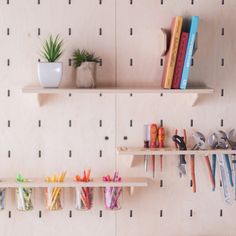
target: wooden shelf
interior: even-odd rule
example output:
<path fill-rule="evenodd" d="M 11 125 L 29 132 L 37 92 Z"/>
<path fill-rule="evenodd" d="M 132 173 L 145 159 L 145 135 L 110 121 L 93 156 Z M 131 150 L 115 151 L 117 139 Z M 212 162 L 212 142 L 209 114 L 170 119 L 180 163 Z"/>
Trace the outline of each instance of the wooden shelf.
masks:
<path fill-rule="evenodd" d="M 58 187 L 66 188 L 83 187 L 125 187 L 129 188 L 130 192 L 130 194 L 133 194 L 134 188 L 137 187 L 147 187 L 148 185 L 147 178 L 123 178 L 121 182 L 105 182 L 100 178 L 94 178 L 93 181 L 89 182 L 77 182 L 72 179 L 74 178 L 66 178 L 64 182 L 49 183 L 44 180 L 45 179 L 35 178 L 29 178 L 29 182 L 20 183 L 15 180 L 17 179 L 7 179 L 1 178 L 0 187 L 1 188 L 9 188 L 28 187 L 37 188 Z"/>
<path fill-rule="evenodd" d="M 228 155 L 236 154 L 236 150 L 226 149 L 205 150 L 189 150 L 181 151 L 177 149 L 173 148 L 156 148 L 148 149 L 150 148 L 131 147 L 118 147 L 117 150 L 119 155 L 131 155 L 135 156 L 152 155 L 178 155 L 182 154 L 189 155 L 195 155 L 200 156 L 216 154 L 230 154 Z"/>
<path fill-rule="evenodd" d="M 163 89 L 159 87 L 136 88 L 122 87 L 105 87 L 89 89 L 69 88 L 52 88 L 32 87 L 28 87 L 30 86 L 22 88 L 22 92 L 26 94 L 33 94 L 37 95 L 39 105 L 41 105 L 42 96 L 54 94 L 60 95 L 75 94 L 88 94 L 93 93 L 98 94 L 102 93 L 113 94 L 137 93 L 146 94 L 144 93 L 153 94 L 186 94 L 191 95 L 191 99 L 187 100 L 191 102 L 191 106 L 195 104 L 199 96 L 199 95 L 206 94 L 211 94 L 215 91 L 211 88 L 190 88 L 185 90 L 175 89 Z"/>
<path fill-rule="evenodd" d="M 64 94 L 75 93 L 79 93 L 83 94 L 84 93 L 149 93 L 176 94 L 176 93 L 181 94 L 189 94 L 193 93 L 200 94 L 211 94 L 213 93 L 213 89 L 209 88 L 196 88 L 183 90 L 179 89 L 161 89 L 160 87 L 140 88 L 116 87 L 118 88 L 112 87 L 105 87 L 88 89 L 70 88 L 51 88 L 31 87 L 24 87 L 22 90 L 23 93 L 45 94 Z"/>
<path fill-rule="evenodd" d="M 181 151 L 175 148 L 155 148 L 149 149 L 151 148 L 131 147 L 118 147 L 117 150 L 118 155 L 121 155 L 129 157 L 129 166 L 133 166 L 134 158 L 137 157 L 149 156 L 156 155 L 154 156 L 158 157 L 161 155 L 170 156 L 174 156 L 183 154 L 186 155 L 205 156 L 210 156 L 214 154 L 218 155 L 221 154 L 226 154 L 231 155 L 236 154 L 236 150 L 226 149 L 205 150 L 189 150 Z"/>

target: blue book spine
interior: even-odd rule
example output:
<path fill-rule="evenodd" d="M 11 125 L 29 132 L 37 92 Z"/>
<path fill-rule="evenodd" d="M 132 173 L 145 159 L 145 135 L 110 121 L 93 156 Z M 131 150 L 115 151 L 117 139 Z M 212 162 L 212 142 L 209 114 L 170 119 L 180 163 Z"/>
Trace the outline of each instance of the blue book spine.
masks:
<path fill-rule="evenodd" d="M 191 63 L 191 61 L 193 53 L 194 45 L 198 28 L 199 22 L 199 16 L 192 16 L 190 29 L 188 45 L 187 46 L 186 54 L 184 64 L 181 81 L 180 85 L 180 89 L 186 89 L 188 80 Z"/>

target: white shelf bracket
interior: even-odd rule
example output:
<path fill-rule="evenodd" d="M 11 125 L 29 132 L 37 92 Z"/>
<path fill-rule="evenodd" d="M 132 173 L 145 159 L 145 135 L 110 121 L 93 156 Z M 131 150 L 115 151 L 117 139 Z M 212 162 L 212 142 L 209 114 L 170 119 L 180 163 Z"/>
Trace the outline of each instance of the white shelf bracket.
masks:
<path fill-rule="evenodd" d="M 46 104 L 49 100 L 54 99 L 52 98 L 59 95 L 56 94 L 38 93 L 37 96 L 37 103 L 39 107 L 40 107 Z"/>
<path fill-rule="evenodd" d="M 129 167 L 134 167 L 134 161 L 135 159 L 133 155 L 130 155 L 128 158 L 128 160 L 129 164 L 128 162 Z"/>
<path fill-rule="evenodd" d="M 128 167 L 134 167 L 135 157 L 134 155 L 130 154 L 126 154 L 126 156 L 125 154 L 126 158 L 124 158 L 125 161 L 125 165 L 126 163 Z M 117 149 L 117 153 L 119 156 L 119 150 L 122 151 L 123 151 L 127 148 L 125 147 L 120 147 L 118 151 Z"/>
<path fill-rule="evenodd" d="M 134 187 L 129 187 L 129 195 L 132 196 L 133 196 L 134 192 Z"/>
<path fill-rule="evenodd" d="M 44 97 L 44 95 L 42 94 L 38 94 L 35 96 L 37 96 L 36 100 L 37 98 L 37 103 L 39 107 L 41 107 L 43 103 Z"/>
<path fill-rule="evenodd" d="M 196 93 L 195 94 L 191 94 L 191 99 L 189 100 L 190 102 L 190 104 L 192 107 L 196 105 L 199 98 L 200 94 Z"/>

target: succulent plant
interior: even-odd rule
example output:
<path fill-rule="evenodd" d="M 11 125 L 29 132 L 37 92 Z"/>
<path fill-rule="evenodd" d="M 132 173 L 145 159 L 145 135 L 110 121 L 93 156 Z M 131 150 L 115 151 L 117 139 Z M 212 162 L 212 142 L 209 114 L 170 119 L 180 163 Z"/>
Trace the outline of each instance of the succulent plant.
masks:
<path fill-rule="evenodd" d="M 49 62 L 55 62 L 62 54 L 62 48 L 63 40 L 61 40 L 58 34 L 54 39 L 52 35 L 51 35 L 48 40 L 45 41 L 43 45 L 43 47 L 42 54 L 45 59 Z"/>
<path fill-rule="evenodd" d="M 75 68 L 80 66 L 83 62 L 94 62 L 98 63 L 100 60 L 100 58 L 95 56 L 95 53 L 91 53 L 85 50 L 76 49 L 73 54 L 73 56 L 72 61 L 73 59 L 73 64 Z"/>

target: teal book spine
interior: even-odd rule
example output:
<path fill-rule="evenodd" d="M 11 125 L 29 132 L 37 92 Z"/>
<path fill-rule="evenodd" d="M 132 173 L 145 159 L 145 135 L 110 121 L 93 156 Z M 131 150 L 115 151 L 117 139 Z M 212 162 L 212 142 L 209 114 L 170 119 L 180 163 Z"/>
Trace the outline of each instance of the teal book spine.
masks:
<path fill-rule="evenodd" d="M 180 86 L 180 89 L 186 89 L 189 76 L 190 67 L 191 65 L 191 61 L 193 53 L 194 45 L 198 29 L 199 21 L 199 16 L 192 16 L 190 30 L 189 34 L 189 38 L 187 48 L 186 53 L 183 70 Z"/>

